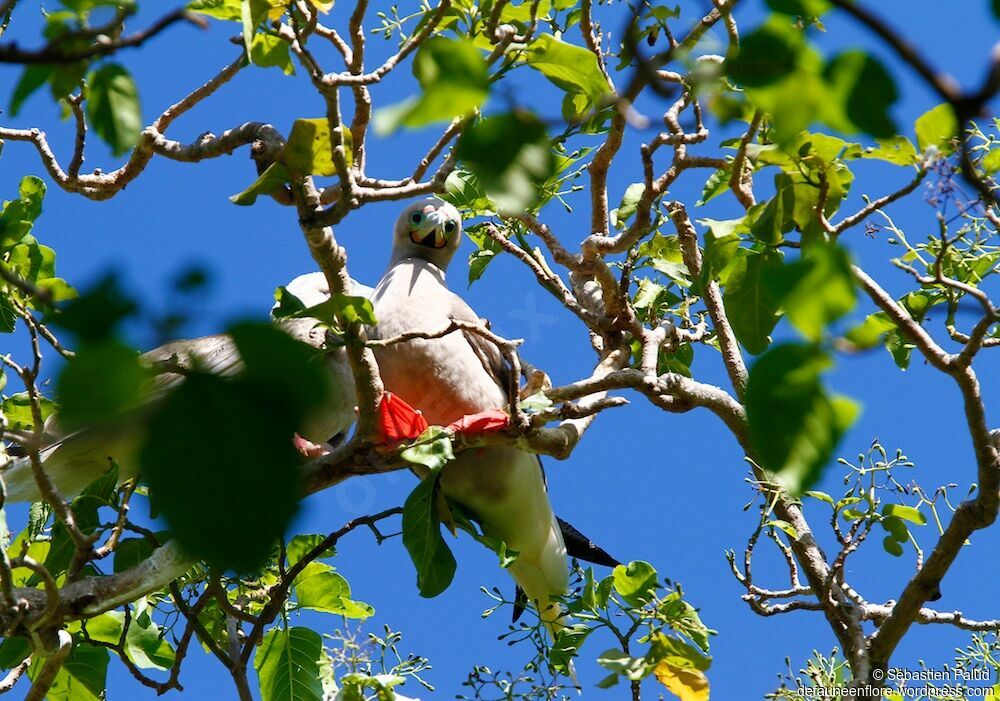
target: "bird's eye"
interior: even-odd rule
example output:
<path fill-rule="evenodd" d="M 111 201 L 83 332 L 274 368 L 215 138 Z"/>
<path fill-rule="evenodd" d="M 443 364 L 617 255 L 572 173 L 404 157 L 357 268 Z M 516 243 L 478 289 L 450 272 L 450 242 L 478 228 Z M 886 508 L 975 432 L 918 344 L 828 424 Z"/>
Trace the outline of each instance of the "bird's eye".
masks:
<path fill-rule="evenodd" d="M 423 219 L 423 214 L 418 211 L 411 213 L 410 219 L 413 224 L 420 224 Z"/>
<path fill-rule="evenodd" d="M 446 233 L 453 233 L 456 228 L 456 223 L 453 221 L 448 221 L 445 225 L 444 229 Z"/>

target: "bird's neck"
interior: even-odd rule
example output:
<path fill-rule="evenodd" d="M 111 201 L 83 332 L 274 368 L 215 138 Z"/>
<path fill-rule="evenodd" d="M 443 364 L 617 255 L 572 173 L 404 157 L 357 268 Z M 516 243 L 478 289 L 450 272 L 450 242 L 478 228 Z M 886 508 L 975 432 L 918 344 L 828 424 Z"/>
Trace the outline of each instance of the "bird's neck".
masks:
<path fill-rule="evenodd" d="M 446 260 L 443 265 L 433 260 L 420 256 L 413 255 L 413 251 L 405 250 L 394 251 L 387 268 L 387 273 L 398 267 L 405 266 L 411 267 L 418 272 L 424 272 L 438 278 L 443 285 L 445 281 L 445 273 L 448 261 Z"/>

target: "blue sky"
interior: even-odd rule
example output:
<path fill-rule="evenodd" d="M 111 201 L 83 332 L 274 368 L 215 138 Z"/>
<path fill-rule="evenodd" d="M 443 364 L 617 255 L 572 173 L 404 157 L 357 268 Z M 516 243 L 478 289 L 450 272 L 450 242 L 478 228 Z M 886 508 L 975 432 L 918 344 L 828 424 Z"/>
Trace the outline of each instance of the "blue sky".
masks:
<path fill-rule="evenodd" d="M 568 462 L 547 461 L 551 497 L 557 512 L 622 560 L 645 559 L 682 585 L 707 625 L 720 631 L 711 644 L 714 663 L 709 673 L 715 699 L 758 698 L 774 687 L 787 655 L 796 667 L 816 648 L 827 653 L 836 643 L 819 614 L 801 613 L 762 619 L 748 609 L 722 555 L 727 548 L 741 551 L 756 522 L 755 510 L 741 511 L 750 496 L 741 451 L 709 413 L 664 414 L 635 397 L 632 406 L 604 413 Z M 214 333 L 234 318 L 266 315 L 274 287 L 314 268 L 291 210 L 264 200 L 246 209 L 227 200 L 256 177 L 245 149 L 233 155 L 193 166 L 154 159 L 143 175 L 111 201 L 94 203 L 51 187 L 37 236 L 57 250 L 60 274 L 80 285 L 114 268 L 152 308 L 164 308 L 171 278 L 192 263 L 212 271 L 212 287 L 185 335 Z M 398 538 L 376 548 L 368 534 L 360 531 L 342 542 L 335 564 L 353 584 L 355 597 L 374 604 L 378 614 L 364 629 L 378 632 L 384 623 L 406 634 L 401 649 L 430 657 L 435 668 L 425 676 L 439 691 L 432 698 L 452 698 L 474 664 L 518 670 L 529 652 L 495 640 L 506 628 L 506 614 L 484 621 L 479 614 L 491 603 L 478 586 L 513 587 L 489 553 L 465 538 L 453 543 L 460 566 L 452 588 L 433 601 L 417 597 L 414 571 Z M 916 359 L 908 372 L 899 373 L 886 353 L 879 351 L 840 359 L 829 383 L 864 403 L 864 415 L 843 443 L 841 454 L 852 457 L 878 437 L 890 451 L 900 446 L 917 464 L 919 482 L 929 487 L 955 481 L 961 494 L 975 476 L 956 389 Z M 526 338 L 524 354 L 559 383 L 587 375 L 594 360 L 582 326 L 539 288 L 521 264 L 501 257 L 471 289 L 466 289 L 465 244 L 452 270 L 449 283 L 505 336 Z M 119 56 L 139 81 L 145 122 L 235 58 L 236 25 L 217 23 L 207 32 L 178 26 L 143 49 Z M 301 74 L 288 79 L 276 69 L 249 68 L 170 129 L 169 136 L 185 141 L 249 121 L 271 122 L 285 133 L 295 118 L 321 116 L 324 106 Z M 951 3 L 898 0 L 877 5 L 918 46 L 965 85 L 976 84 L 998 30 L 985 0 Z M 307 499 L 299 517 L 298 532 L 329 532 L 353 516 L 400 504 L 414 484 L 408 473 L 357 480 Z M 972 617 L 994 617 L 1000 536 L 976 536 L 944 582 L 941 610 L 960 609 Z M 402 204 L 369 206 L 347 218 L 335 233 L 350 255 L 350 270 L 357 279 L 373 285 L 386 266 L 390 226 Z M 913 567 L 912 554 L 893 560 L 875 544 L 853 561 L 847 576 L 873 602 L 896 597 Z M 439 130 L 427 129 L 369 141 L 369 174 L 387 178 L 407 175 Z M 915 627 L 895 659 L 902 666 L 947 662 L 968 637 L 943 627 Z M 854 257 L 894 292 L 908 290 L 908 278 L 885 263 L 897 250 L 856 228 L 844 241 Z M 71 130 L 48 98 L 36 95 L 15 120 L 0 114 L 0 125 L 44 128 L 64 163 L 71 147 Z M 228 698 L 230 680 L 215 660 L 197 650 L 186 660 L 182 680 L 189 699 Z M 936 103 L 934 96 L 876 47 L 898 77 L 901 98 L 892 111 L 903 133 L 911 133 L 913 119 Z M 0 197 L 13 195 L 22 174 L 43 174 L 33 149 L 8 142 L 0 159 Z M 858 166 L 858 178 L 845 212 L 857 208 L 861 193 L 881 194 L 906 181 L 907 173 L 880 163 Z M 848 46 L 873 47 L 872 37 L 843 17 L 830 15 L 818 43 L 829 52 Z M 898 224 L 916 241 L 933 231 L 933 210 L 916 196 L 890 209 Z M 609 184 L 613 201 L 638 177 L 638 146 L 650 134 L 630 132 Z M 546 214 L 565 243 L 572 244 L 585 236 L 588 218 L 582 193 L 570 215 L 552 208 Z M 606 673 L 591 660 L 608 645 L 592 639 L 578 667 L 586 698 L 622 698 L 621 688 L 603 693 L 592 685 Z M 414 89 L 407 66 L 372 90 L 377 105 L 395 104 Z M 155 698 L 113 663 L 109 698 Z M 726 380 L 714 352 L 699 348 L 693 369 L 697 378 L 722 385 Z M 556 93 L 536 81 L 522 99 L 543 114 L 557 111 Z M 762 553 L 756 570 L 761 581 L 780 586 L 786 582 L 778 563 Z M 113 169 L 119 162 L 93 139 L 85 168 Z M 697 175 L 681 179 L 671 196 L 693 204 L 703 183 Z M 735 217 L 737 204 L 727 195 L 693 216 Z M 980 371 L 987 401 L 997 396 L 998 363 L 995 358 Z M 763 3 L 748 1 L 741 12 L 744 30 L 756 24 Z M 0 100 L 6 101 L 18 71 L 0 67 Z M 24 1 L 13 26 L 33 26 L 36 3 Z M 836 492 L 839 472 L 831 468 L 821 487 Z M 372 62 L 389 48 L 379 38 L 371 38 Z M 336 618 L 310 618 L 330 631 L 342 625 Z M 827 517 L 817 510 L 813 521 L 824 539 Z M 719 131 L 700 152 L 709 154 L 725 134 Z M 332 23 L 341 22 L 349 2 L 334 11 Z M 34 30 L 14 37 L 27 44 L 38 36 Z M 683 17 L 691 20 L 699 4 L 688 2 Z M 494 96 L 490 109 L 503 109 L 506 99 Z M 408 685 L 403 692 L 418 697 L 421 690 Z"/>

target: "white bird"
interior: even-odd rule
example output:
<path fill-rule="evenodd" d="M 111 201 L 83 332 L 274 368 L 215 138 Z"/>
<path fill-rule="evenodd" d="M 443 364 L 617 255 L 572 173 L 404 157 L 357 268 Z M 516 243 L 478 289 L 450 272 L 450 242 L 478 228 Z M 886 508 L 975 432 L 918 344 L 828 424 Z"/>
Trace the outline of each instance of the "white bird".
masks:
<path fill-rule="evenodd" d="M 119 464 L 119 478 L 124 480 L 138 473 L 137 455 L 142 441 L 142 411 L 136 416 L 112 426 L 87 428 L 65 434 L 60 428 L 57 415 L 50 417 L 45 426 L 45 444 L 41 453 L 44 468 L 63 496 L 72 498 L 105 472 L 112 458 Z M 323 450 L 326 442 L 343 435 L 354 422 L 356 401 L 354 380 L 343 347 L 327 349 L 325 365 L 331 377 L 331 387 L 335 389 L 322 408 L 308 417 L 305 425 L 299 429 L 296 444 L 304 454 L 312 457 Z M 232 376 L 240 371 L 242 364 L 235 344 L 228 334 L 172 341 L 142 355 L 141 360 L 152 368 L 169 364 L 192 367 L 221 376 Z M 12 455 L 0 468 L 8 501 L 39 501 L 41 497 L 27 456 Z M 321 272 L 297 277 L 285 287 L 308 308 L 323 301 L 330 295 Z M 276 324 L 294 338 L 317 348 L 324 348 L 327 332 L 311 318 L 275 319 Z M 181 382 L 184 375 L 174 372 L 159 372 L 154 391 L 144 410 L 151 409 L 168 390 Z M 351 294 L 368 297 L 372 289 L 354 282 Z"/>
<path fill-rule="evenodd" d="M 444 495 L 471 511 L 486 535 L 499 539 L 520 555 L 509 569 L 516 582 L 554 635 L 562 626 L 559 620 L 563 608 L 552 599 L 566 594 L 568 580 L 567 551 L 559 523 L 552 512 L 538 456 L 511 446 L 501 446 L 463 452 L 443 468 L 440 479 Z M 369 331 L 371 338 L 386 339 L 411 331 L 432 332 L 443 330 L 454 320 L 482 323 L 472 309 L 445 286 L 445 271 L 461 241 L 462 225 L 460 214 L 452 205 L 427 199 L 406 208 L 395 224 L 390 264 L 371 297 L 378 324 Z M 435 339 L 417 339 L 374 349 L 384 387 L 422 413 L 430 425 L 446 425 L 468 414 L 507 407 L 510 369 L 495 344 L 472 332 L 456 332 Z"/>

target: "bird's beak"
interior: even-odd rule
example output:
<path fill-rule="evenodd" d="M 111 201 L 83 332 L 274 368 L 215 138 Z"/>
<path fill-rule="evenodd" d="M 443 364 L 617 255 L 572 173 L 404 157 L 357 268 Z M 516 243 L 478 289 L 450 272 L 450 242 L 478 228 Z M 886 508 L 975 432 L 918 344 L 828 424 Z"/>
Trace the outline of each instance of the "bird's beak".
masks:
<path fill-rule="evenodd" d="M 445 229 L 448 219 L 447 215 L 439 210 L 426 211 L 423 220 L 418 224 L 410 224 L 410 238 L 413 243 L 430 248 L 437 249 L 443 248 L 447 245 L 449 236 Z"/>

